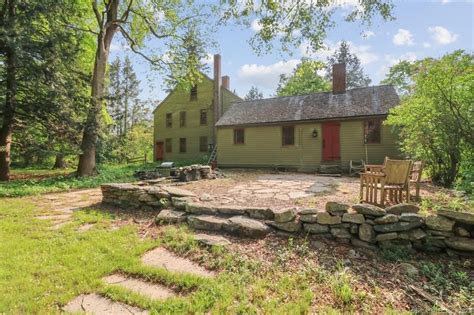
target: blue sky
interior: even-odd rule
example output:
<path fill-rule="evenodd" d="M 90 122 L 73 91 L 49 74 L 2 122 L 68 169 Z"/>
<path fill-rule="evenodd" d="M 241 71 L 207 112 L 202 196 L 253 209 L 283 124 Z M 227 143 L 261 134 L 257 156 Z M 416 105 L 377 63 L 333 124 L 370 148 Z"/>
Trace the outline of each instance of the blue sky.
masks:
<path fill-rule="evenodd" d="M 277 51 L 271 54 L 259 56 L 253 51 L 248 42 L 259 23 L 253 23 L 253 28 L 245 29 L 234 26 L 223 27 L 214 35 L 218 46 L 209 51 L 209 56 L 215 53 L 220 53 L 222 57 L 222 74 L 231 76 L 230 87 L 242 98 L 253 85 L 257 86 L 266 96 L 274 95 L 280 74 L 291 72 L 303 56 L 310 57 L 324 61 L 342 39 L 350 42 L 352 50 L 360 59 L 366 72 L 372 80 L 373 85 L 378 84 L 385 76 L 390 66 L 401 60 L 413 60 L 429 57 L 438 57 L 457 49 L 474 50 L 474 0 L 416 0 L 394 1 L 395 7 L 393 14 L 396 20 L 386 22 L 376 19 L 371 27 L 361 26 L 355 23 L 345 23 L 343 17 L 357 0 L 339 0 L 347 4 L 336 15 L 337 26 L 330 31 L 325 42 L 327 49 L 308 53 L 304 46 L 295 48 L 292 55 L 282 55 Z M 113 46 L 110 61 L 117 56 L 121 57 L 128 54 L 141 81 L 141 91 L 140 95 L 141 99 L 162 100 L 166 95 L 165 88 L 162 84 L 161 75 L 152 71 L 144 60 L 123 48 L 118 37 Z"/>

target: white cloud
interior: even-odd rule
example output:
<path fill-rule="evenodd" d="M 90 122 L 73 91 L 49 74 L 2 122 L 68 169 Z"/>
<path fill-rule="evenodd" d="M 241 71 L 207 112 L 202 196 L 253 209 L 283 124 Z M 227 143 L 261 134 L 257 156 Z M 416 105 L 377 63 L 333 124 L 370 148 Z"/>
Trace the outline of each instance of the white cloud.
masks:
<path fill-rule="evenodd" d="M 458 34 L 455 34 L 451 32 L 445 28 L 440 26 L 436 26 L 432 27 L 428 27 L 428 32 L 431 33 L 431 38 L 437 43 L 441 45 L 446 45 L 455 42 L 459 36 Z"/>
<path fill-rule="evenodd" d="M 423 42 L 423 47 L 428 48 L 432 47 L 430 46 L 432 45 L 428 42 Z"/>
<path fill-rule="evenodd" d="M 305 57 L 309 57 L 318 59 L 324 61 L 330 56 L 339 48 L 341 42 L 334 43 L 328 40 L 319 51 L 315 52 L 311 52 L 310 47 L 308 43 L 303 44 L 300 46 L 300 50 L 301 54 Z M 362 65 L 366 65 L 376 61 L 379 59 L 377 55 L 371 51 L 371 46 L 367 45 L 357 45 L 352 42 L 348 41 L 348 43 L 351 53 L 355 54 L 359 58 Z"/>
<path fill-rule="evenodd" d="M 368 39 L 375 36 L 375 33 L 372 31 L 363 31 L 365 32 L 361 32 L 363 33 L 361 34 L 364 39 Z"/>
<path fill-rule="evenodd" d="M 414 44 L 413 38 L 413 34 L 408 30 L 404 29 L 399 29 L 397 33 L 394 35 L 392 40 L 395 45 L 400 46 L 407 45 L 409 46 Z"/>
<path fill-rule="evenodd" d="M 254 19 L 251 23 L 251 29 L 256 32 L 258 32 L 262 29 L 262 25 L 261 25 L 259 20 L 258 19 Z"/>
<path fill-rule="evenodd" d="M 270 89 L 275 89 L 278 85 L 280 74 L 287 74 L 291 73 L 296 66 L 300 63 L 300 60 L 294 59 L 286 61 L 280 61 L 273 64 L 268 65 L 248 64 L 241 66 L 238 72 L 238 78 L 246 84 L 259 86 Z"/>

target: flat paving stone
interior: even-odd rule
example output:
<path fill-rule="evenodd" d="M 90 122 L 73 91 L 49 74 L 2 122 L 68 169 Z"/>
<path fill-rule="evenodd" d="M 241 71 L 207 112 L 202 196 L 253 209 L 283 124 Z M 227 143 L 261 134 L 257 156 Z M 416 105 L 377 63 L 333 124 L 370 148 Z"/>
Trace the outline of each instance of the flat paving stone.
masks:
<path fill-rule="evenodd" d="M 164 286 L 157 284 L 150 283 L 145 281 L 133 278 L 128 278 L 122 275 L 118 274 L 114 274 L 108 276 L 102 279 L 108 284 L 120 286 L 129 290 L 150 298 L 156 300 L 163 300 L 173 296 L 175 296 L 174 292 Z"/>
<path fill-rule="evenodd" d="M 76 313 L 99 314 L 127 315 L 133 314 L 134 315 L 144 315 L 149 313 L 138 308 L 125 304 L 113 301 L 109 299 L 96 294 L 89 294 L 85 295 L 81 295 L 77 297 L 68 303 L 63 309 L 65 312 Z"/>
<path fill-rule="evenodd" d="M 146 253 L 142 258 L 142 263 L 147 266 L 163 268 L 169 271 L 179 273 L 187 273 L 199 276 L 206 277 L 213 277 L 215 273 L 207 270 L 199 265 L 187 259 L 180 257 L 169 251 L 164 248 L 157 248 Z"/>
<path fill-rule="evenodd" d="M 195 240 L 200 243 L 205 245 L 212 246 L 225 246 L 231 244 L 231 242 L 226 238 L 222 236 L 216 235 L 212 235 L 201 233 L 194 235 Z"/>

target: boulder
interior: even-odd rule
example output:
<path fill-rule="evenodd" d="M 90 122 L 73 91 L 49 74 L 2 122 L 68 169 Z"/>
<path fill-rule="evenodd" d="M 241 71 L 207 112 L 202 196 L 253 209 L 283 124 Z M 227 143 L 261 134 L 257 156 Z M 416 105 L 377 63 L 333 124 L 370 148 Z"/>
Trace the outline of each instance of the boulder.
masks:
<path fill-rule="evenodd" d="M 346 222 L 351 223 L 361 224 L 365 222 L 365 219 L 363 215 L 359 213 L 344 213 L 342 217 L 342 222 Z"/>
<path fill-rule="evenodd" d="M 192 192 L 176 187 L 172 186 L 162 186 L 161 188 L 167 192 L 173 197 L 195 197 L 196 195 Z"/>
<path fill-rule="evenodd" d="M 322 212 L 324 213 L 318 213 L 317 216 L 317 223 L 322 224 L 326 224 L 330 225 L 339 224 L 341 223 L 341 217 L 339 216 L 333 216 L 328 213 Z"/>
<path fill-rule="evenodd" d="M 410 277 L 414 277 L 418 275 L 419 272 L 417 268 L 414 266 L 408 263 L 400 263 L 398 266 L 399 269 L 405 274 Z"/>
<path fill-rule="evenodd" d="M 375 235 L 374 228 L 370 225 L 365 223 L 359 226 L 359 239 L 366 242 L 370 243 L 374 243 L 375 241 Z"/>
<path fill-rule="evenodd" d="M 329 201 L 331 202 L 327 202 L 325 207 L 326 211 L 333 215 L 342 215 L 347 212 L 350 206 L 349 205 L 337 202 L 333 202 Z"/>
<path fill-rule="evenodd" d="M 223 218 L 215 217 L 217 216 L 205 215 L 201 215 L 197 216 L 188 216 L 188 225 L 193 228 L 196 229 L 213 231 L 217 231 L 222 229 L 229 224 L 228 220 Z"/>
<path fill-rule="evenodd" d="M 452 231 L 453 227 L 454 227 L 455 221 L 452 220 L 442 216 L 431 215 L 426 218 L 425 223 L 428 228 L 433 230 L 444 231 L 448 231 L 446 232 Z"/>
<path fill-rule="evenodd" d="M 398 232 L 407 231 L 418 227 L 422 225 L 422 223 L 416 222 L 398 222 L 394 223 L 378 225 L 374 225 L 374 230 L 381 233 Z"/>
<path fill-rule="evenodd" d="M 452 237 L 450 238 L 449 238 L 444 241 L 447 246 L 452 249 L 462 251 L 474 252 L 474 239 L 462 237 Z"/>
<path fill-rule="evenodd" d="M 315 208 L 304 208 L 306 209 L 302 209 L 298 210 L 298 214 L 302 216 L 303 215 L 307 215 L 316 214 L 320 212 L 322 212 L 322 211 Z"/>
<path fill-rule="evenodd" d="M 386 213 L 397 215 L 400 215 L 404 213 L 417 213 L 419 212 L 419 208 L 417 205 L 405 203 L 401 203 L 399 204 L 393 205 L 386 208 L 385 209 Z"/>
<path fill-rule="evenodd" d="M 301 231 L 302 227 L 302 226 L 301 222 L 294 220 L 295 221 L 283 222 L 271 222 L 273 221 L 268 222 L 268 224 L 279 230 L 285 231 L 286 232 L 293 233 Z"/>
<path fill-rule="evenodd" d="M 292 221 L 296 216 L 296 211 L 292 208 L 286 208 L 288 209 L 283 209 L 274 211 L 274 221 L 278 223 L 282 223 Z"/>
<path fill-rule="evenodd" d="M 185 211 L 189 213 L 196 214 L 215 214 L 218 212 L 217 211 L 213 206 L 200 203 L 196 202 L 189 202 L 187 203 L 186 204 Z"/>
<path fill-rule="evenodd" d="M 356 212 L 365 215 L 377 217 L 383 216 L 386 214 L 385 210 L 377 206 L 369 204 L 354 204 L 352 207 Z"/>
<path fill-rule="evenodd" d="M 395 223 L 399 221 L 399 217 L 397 215 L 391 214 L 387 214 L 387 215 L 374 219 L 374 223 L 377 224 L 384 224 Z"/>
<path fill-rule="evenodd" d="M 437 215 L 442 216 L 451 219 L 457 222 L 467 224 L 474 225 L 474 213 L 464 212 L 454 211 L 446 209 L 441 209 L 437 211 Z"/>
<path fill-rule="evenodd" d="M 400 221 L 407 222 L 417 222 L 422 223 L 424 219 L 423 216 L 420 215 L 415 213 L 402 213 L 400 217 Z"/>
<path fill-rule="evenodd" d="M 194 234 L 194 239 L 199 243 L 209 246 L 226 246 L 230 244 L 232 243 L 226 238 L 222 236 L 217 235 L 201 234 Z"/>
<path fill-rule="evenodd" d="M 454 233 L 456 236 L 465 237 L 470 237 L 470 232 L 466 229 L 462 227 L 459 226 L 454 228 Z"/>
<path fill-rule="evenodd" d="M 352 237 L 348 229 L 344 228 L 339 228 L 331 227 L 330 229 L 330 233 L 336 238 L 350 239 Z"/>
<path fill-rule="evenodd" d="M 155 219 L 155 222 L 159 224 L 160 223 L 180 223 L 186 221 L 186 214 L 185 212 L 166 209 L 165 209 L 161 211 L 160 212 Z"/>
<path fill-rule="evenodd" d="M 274 214 L 273 210 L 268 208 L 263 208 L 253 207 L 251 208 L 247 208 L 246 211 L 249 217 L 257 219 L 261 219 L 266 220 L 264 219 L 270 220 L 274 219 Z"/>
<path fill-rule="evenodd" d="M 351 244 L 356 247 L 369 249 L 374 250 L 378 249 L 377 248 L 376 246 L 369 243 L 356 238 L 352 238 L 351 240 Z"/>
<path fill-rule="evenodd" d="M 226 205 L 222 205 L 222 206 L 215 207 L 218 213 L 225 215 L 244 215 L 246 212 L 246 208 L 241 206 Z"/>
<path fill-rule="evenodd" d="M 329 232 L 329 228 L 327 225 L 323 225 L 316 223 L 312 224 L 304 224 L 304 231 L 305 231 L 312 234 L 320 234 Z"/>
<path fill-rule="evenodd" d="M 394 232 L 390 232 L 392 233 L 385 233 L 377 234 L 375 238 L 375 239 L 377 242 L 390 240 L 397 239 L 398 237 L 398 233 Z"/>
<path fill-rule="evenodd" d="M 317 221 L 317 215 L 313 214 L 308 214 L 306 215 L 300 215 L 299 220 L 305 223 L 316 223 Z"/>
<path fill-rule="evenodd" d="M 245 237 L 256 238 L 261 238 L 265 236 L 272 231 L 269 226 L 260 221 L 243 216 L 235 216 L 228 219 L 229 225 L 224 226 L 224 229 L 229 232 Z"/>

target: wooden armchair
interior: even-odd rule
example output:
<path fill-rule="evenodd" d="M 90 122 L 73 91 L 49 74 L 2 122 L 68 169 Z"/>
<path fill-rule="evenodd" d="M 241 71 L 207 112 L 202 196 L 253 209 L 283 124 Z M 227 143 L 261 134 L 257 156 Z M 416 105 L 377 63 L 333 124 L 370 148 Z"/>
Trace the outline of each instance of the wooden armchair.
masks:
<path fill-rule="evenodd" d="M 393 160 L 386 158 L 383 166 L 374 166 L 368 165 L 365 172 L 360 175 L 360 201 L 378 205 L 384 206 L 386 197 L 392 202 L 399 203 L 403 201 L 403 193 L 405 190 L 406 196 L 406 201 L 409 202 L 409 177 L 412 166 L 412 160 Z"/>
<path fill-rule="evenodd" d="M 412 171 L 411 169 L 409 181 L 410 186 L 415 186 L 415 193 L 414 200 L 419 202 L 420 198 L 420 194 L 419 196 L 420 188 L 420 184 L 422 173 L 424 166 L 424 162 L 422 161 L 415 161 L 413 164 Z"/>

